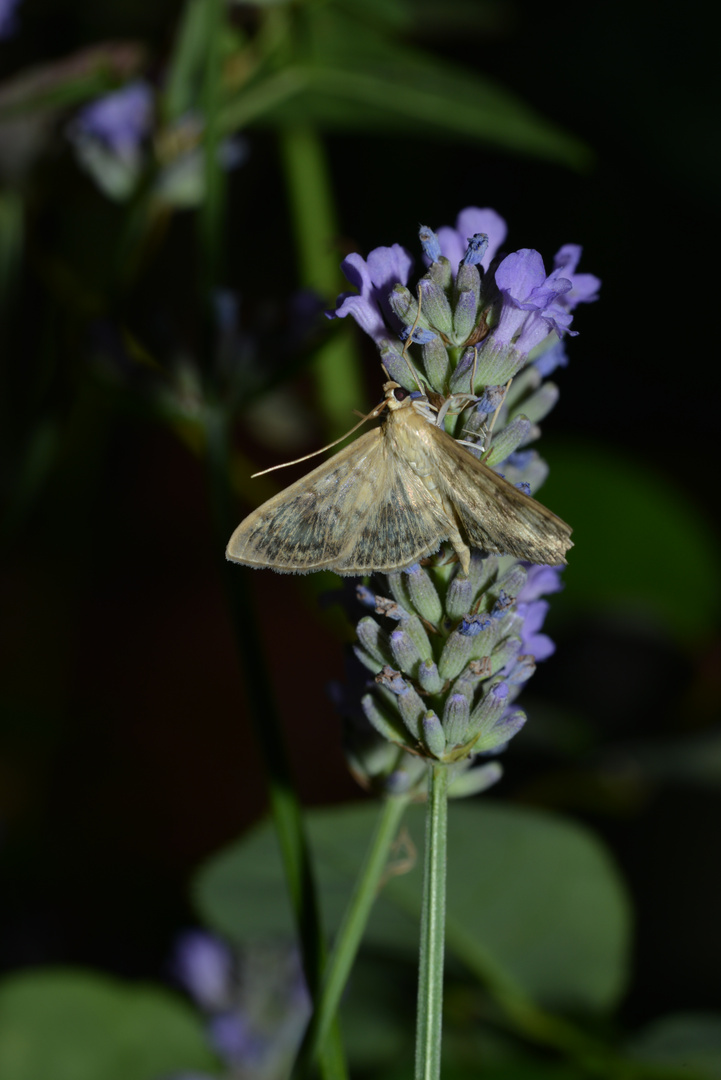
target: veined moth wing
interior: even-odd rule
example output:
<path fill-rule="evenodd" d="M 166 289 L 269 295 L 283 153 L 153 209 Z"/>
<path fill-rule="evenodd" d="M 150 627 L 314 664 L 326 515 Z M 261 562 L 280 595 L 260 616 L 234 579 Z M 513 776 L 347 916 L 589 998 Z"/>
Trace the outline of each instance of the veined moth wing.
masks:
<path fill-rule="evenodd" d="M 475 457 L 442 429 L 429 424 L 430 437 L 438 450 L 433 456 L 436 477 L 439 489 L 452 505 L 470 546 L 490 553 L 507 554 L 538 564 L 558 565 L 565 563 L 565 552 L 573 545 L 570 539 L 571 528 L 543 505 L 521 491 Z"/>
<path fill-rule="evenodd" d="M 341 575 L 360 575 L 378 571 L 391 572 L 404 569 L 437 550 L 448 535 L 448 522 L 440 507 L 411 466 L 389 451 L 382 427 L 366 433 L 326 462 L 258 508 L 242 521 L 230 539 L 225 555 L 233 562 L 289 573 L 307 573 L 327 568 Z"/>

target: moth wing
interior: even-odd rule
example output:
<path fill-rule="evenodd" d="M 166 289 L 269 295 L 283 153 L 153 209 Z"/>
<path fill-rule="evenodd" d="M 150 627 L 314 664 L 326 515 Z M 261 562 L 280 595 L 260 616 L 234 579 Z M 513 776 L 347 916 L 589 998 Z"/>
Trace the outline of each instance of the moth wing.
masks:
<path fill-rule="evenodd" d="M 360 575 L 377 571 L 390 572 L 403 569 L 437 549 L 448 534 L 446 521 L 423 485 L 407 464 L 390 452 L 380 428 L 362 436 L 345 449 L 255 510 L 235 530 L 226 549 L 226 558 L 246 565 L 271 568 L 280 572 L 306 573 L 326 568 L 343 575 Z"/>
<path fill-rule="evenodd" d="M 454 509 L 471 545 L 487 552 L 510 555 L 538 564 L 558 565 L 566 562 L 564 554 L 572 545 L 570 527 L 543 505 L 524 493 L 481 462 L 442 429 L 430 425 L 431 436 L 437 448 L 434 457 L 439 487 Z"/>

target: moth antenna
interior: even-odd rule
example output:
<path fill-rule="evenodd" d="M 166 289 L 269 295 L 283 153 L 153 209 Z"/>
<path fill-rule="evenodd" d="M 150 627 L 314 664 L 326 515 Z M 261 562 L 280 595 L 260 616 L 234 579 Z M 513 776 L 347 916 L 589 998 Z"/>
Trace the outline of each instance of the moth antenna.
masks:
<path fill-rule="evenodd" d="M 413 335 L 420 319 L 421 311 L 422 295 L 419 287 L 417 296 L 418 302 L 416 317 L 405 342 L 402 355 L 408 367 L 410 373 L 417 386 L 419 391 L 423 394 L 423 388 L 412 365 L 411 364 L 407 354 L 408 350 L 413 339 Z"/>
<path fill-rule="evenodd" d="M 330 449 L 342 442 L 351 435 L 368 420 L 377 417 L 388 402 L 384 400 L 367 415 L 363 415 L 361 420 L 342 436 L 325 446 L 298 459 L 276 465 L 251 475 L 251 478 L 255 478 L 279 469 L 301 463 Z"/>

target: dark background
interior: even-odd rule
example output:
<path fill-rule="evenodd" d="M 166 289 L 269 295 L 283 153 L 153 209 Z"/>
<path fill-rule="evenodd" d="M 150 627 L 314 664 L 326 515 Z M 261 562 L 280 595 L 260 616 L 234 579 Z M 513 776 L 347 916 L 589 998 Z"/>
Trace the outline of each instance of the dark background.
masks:
<path fill-rule="evenodd" d="M 84 371 L 89 338 L 48 299 L 43 254 L 57 244 L 92 274 L 120 211 L 95 190 L 59 138 L 32 181 L 27 262 L 8 325 L 2 359 L 12 432 L 4 474 L 12 476 L 24 428 L 51 416 L 63 418 L 55 463 L 6 542 L 0 586 L 3 717 L 0 732 L 0 968 L 55 963 L 91 964 L 128 976 L 163 976 L 175 933 L 194 920 L 185 888 L 195 866 L 262 814 L 264 791 L 219 577 L 202 464 L 141 414 L 117 405 Z M 451 224 L 464 205 L 493 206 L 508 220 L 510 247 L 536 247 L 547 259 L 569 240 L 584 244 L 582 268 L 603 278 L 601 301 L 577 312 L 570 367 L 560 372 L 561 401 L 544 428 L 559 454 L 577 439 L 652 470 L 675 498 L 711 527 L 716 513 L 717 215 L 715 41 L 701 3 L 516 4 L 480 5 L 475 25 L 450 22 L 447 39 L 420 42 L 493 77 L 592 146 L 597 160 L 586 172 L 452 142 L 335 134 L 327 139 L 345 251 L 398 241 L 415 250 L 417 224 Z M 532 682 L 526 703 L 542 734 L 553 711 L 579 725 L 556 742 L 525 732 L 506 756 L 506 778 L 490 797 L 516 798 L 575 814 L 594 825 L 609 841 L 632 887 L 638 926 L 634 979 L 623 1018 L 631 1024 L 672 1009 L 719 1007 L 721 883 L 717 836 L 721 809 L 718 768 L 702 781 L 647 773 L 629 747 L 715 734 L 719 700 L 719 641 L 709 624 L 679 636 L 668 623 L 620 604 L 602 613 L 567 605 L 548 621 L 559 650 Z M 329 679 L 343 677 L 342 646 L 322 611 L 288 578 L 259 573 L 252 581 L 302 798 L 311 806 L 359 796 L 340 753 L 340 723 L 324 690 Z M 231 177 L 227 249 L 229 285 L 239 290 L 250 326 L 262 324 L 270 298 L 281 307 L 295 285 L 294 253 L 273 137 L 265 132 L 249 133 L 250 160 Z M 6 74 L 101 39 L 133 37 L 161 56 L 180 9 L 174 4 L 27 2 L 20 9 L 22 32 L 0 47 Z M 151 282 L 123 301 L 135 327 L 167 345 L 195 348 L 200 334 L 192 307 L 196 256 L 189 215 L 179 215 L 157 256 Z M 663 565 L 664 587 L 681 610 L 687 604 L 684 549 Z M 377 395 L 376 356 L 364 345 L 369 401 Z M 623 518 L 609 528 L 623 554 Z M 718 611 L 716 581 L 708 580 L 709 607 Z M 247 443 L 256 457 L 275 461 L 272 451 Z"/>

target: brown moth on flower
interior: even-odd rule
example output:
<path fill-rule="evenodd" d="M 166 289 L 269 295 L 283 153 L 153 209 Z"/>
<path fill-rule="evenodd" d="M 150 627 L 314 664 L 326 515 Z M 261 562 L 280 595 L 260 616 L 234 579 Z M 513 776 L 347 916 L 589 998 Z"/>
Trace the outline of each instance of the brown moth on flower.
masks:
<path fill-rule="evenodd" d="M 282 573 L 307 573 L 325 569 L 346 576 L 399 572 L 437 551 L 444 541 L 450 541 L 464 571 L 468 572 L 471 548 L 494 554 L 506 554 L 537 564 L 565 564 L 565 552 L 572 546 L 570 527 L 541 504 L 501 477 L 438 425 L 428 398 L 389 381 L 385 385 L 387 413 L 381 426 L 363 435 L 329 460 L 255 510 L 236 528 L 225 551 L 228 560 L 254 567 L 266 567 Z"/>

